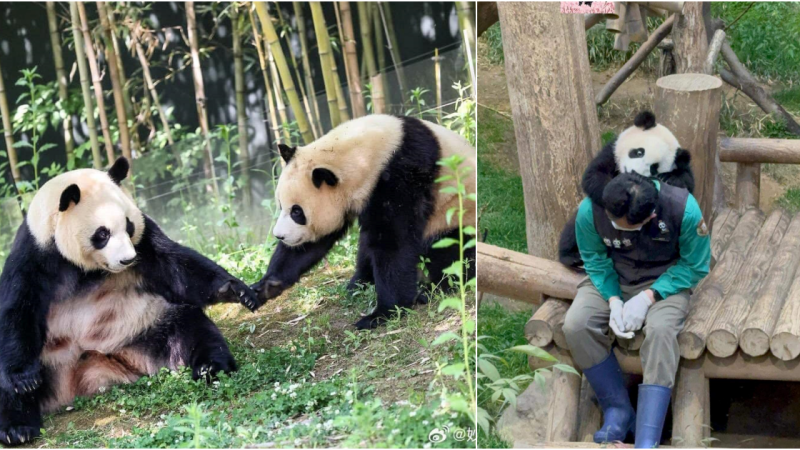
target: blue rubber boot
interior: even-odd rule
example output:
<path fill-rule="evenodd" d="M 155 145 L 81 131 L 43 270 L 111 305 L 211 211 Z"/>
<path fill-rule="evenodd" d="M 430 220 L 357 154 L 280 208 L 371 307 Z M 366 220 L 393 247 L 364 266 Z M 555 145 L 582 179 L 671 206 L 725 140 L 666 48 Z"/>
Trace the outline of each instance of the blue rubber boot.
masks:
<path fill-rule="evenodd" d="M 615 356 L 613 350 L 604 361 L 588 369 L 584 369 L 584 374 L 595 392 L 603 413 L 604 422 L 602 427 L 594 435 L 594 441 L 598 443 L 624 441 L 629 432 L 633 432 L 636 418 L 626 387 L 623 382 L 622 371 Z"/>
<path fill-rule="evenodd" d="M 661 439 L 664 422 L 671 397 L 671 389 L 664 386 L 645 384 L 639 385 L 635 438 L 635 448 L 655 448 L 659 446 Z"/>

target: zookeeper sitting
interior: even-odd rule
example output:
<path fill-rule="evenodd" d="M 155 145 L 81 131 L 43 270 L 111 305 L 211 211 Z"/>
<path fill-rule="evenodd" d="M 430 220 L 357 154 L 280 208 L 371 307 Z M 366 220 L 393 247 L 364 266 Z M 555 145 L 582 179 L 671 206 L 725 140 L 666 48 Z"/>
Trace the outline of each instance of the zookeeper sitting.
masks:
<path fill-rule="evenodd" d="M 652 448 L 658 446 L 680 358 L 677 336 L 682 329 L 688 310 L 691 291 L 708 272 L 711 254 L 709 233 L 697 201 L 689 192 L 634 173 L 619 174 L 605 188 L 603 194 L 604 209 L 587 198 L 580 205 L 576 220 L 576 238 L 587 276 L 579 285 L 577 294 L 565 318 L 563 330 L 574 361 L 582 370 L 595 392 L 603 412 L 604 425 L 594 436 L 595 443 L 622 441 L 635 430 L 635 448 Z M 637 411 L 633 409 L 618 362 L 611 349 L 613 341 L 609 328 L 618 336 L 629 339 L 643 329 L 644 339 L 640 352 L 643 369 L 643 384 L 639 385 Z"/>

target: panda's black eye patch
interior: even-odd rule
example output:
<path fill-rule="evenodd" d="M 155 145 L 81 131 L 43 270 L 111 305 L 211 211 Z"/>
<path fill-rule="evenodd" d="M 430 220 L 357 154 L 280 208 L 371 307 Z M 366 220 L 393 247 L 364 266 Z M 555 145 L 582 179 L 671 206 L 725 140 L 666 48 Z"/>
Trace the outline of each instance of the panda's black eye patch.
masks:
<path fill-rule="evenodd" d="M 132 238 L 134 234 L 135 230 L 135 226 L 134 225 L 130 220 L 131 219 L 126 218 L 126 231 L 128 235 Z"/>
<path fill-rule="evenodd" d="M 640 158 L 644 157 L 645 153 L 645 149 L 643 148 L 637 148 L 629 151 L 629 158 L 633 159 Z"/>
<path fill-rule="evenodd" d="M 94 248 L 100 250 L 106 246 L 111 235 L 110 231 L 105 227 L 99 227 L 92 236 L 90 240 Z"/>
<path fill-rule="evenodd" d="M 293 205 L 290 212 L 290 216 L 294 222 L 300 225 L 306 225 L 306 218 L 303 211 L 302 207 L 298 205 Z"/>

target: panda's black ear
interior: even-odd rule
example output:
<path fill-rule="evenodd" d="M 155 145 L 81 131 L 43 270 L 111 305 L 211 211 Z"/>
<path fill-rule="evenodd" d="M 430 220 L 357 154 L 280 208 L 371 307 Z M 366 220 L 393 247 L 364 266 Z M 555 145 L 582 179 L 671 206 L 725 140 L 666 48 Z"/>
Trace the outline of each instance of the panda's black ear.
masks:
<path fill-rule="evenodd" d="M 130 166 L 128 160 L 124 157 L 119 157 L 108 171 L 108 175 L 115 184 L 119 185 L 123 180 L 127 178 Z"/>
<path fill-rule="evenodd" d="M 327 184 L 332 187 L 337 185 L 339 181 L 335 174 L 331 171 L 327 169 L 323 168 L 315 168 L 312 173 L 312 179 L 313 183 L 316 188 L 320 188 L 323 182 Z"/>
<path fill-rule="evenodd" d="M 654 114 L 649 111 L 643 111 L 636 115 L 634 122 L 635 126 L 642 128 L 645 130 L 655 127 L 656 123 L 656 119 Z"/>
<path fill-rule="evenodd" d="M 282 144 L 278 144 L 279 153 L 283 160 L 288 164 L 293 157 L 296 151 L 296 147 L 290 147 L 286 145 Z"/>
<path fill-rule="evenodd" d="M 691 159 L 691 153 L 687 150 L 682 148 L 678 148 L 676 152 L 675 164 L 677 168 L 685 169 L 690 167 Z"/>
<path fill-rule="evenodd" d="M 63 191 L 60 198 L 59 207 L 59 211 L 62 212 L 66 211 L 70 206 L 73 203 L 77 205 L 79 203 L 81 195 L 80 189 L 77 184 L 71 184 Z"/>

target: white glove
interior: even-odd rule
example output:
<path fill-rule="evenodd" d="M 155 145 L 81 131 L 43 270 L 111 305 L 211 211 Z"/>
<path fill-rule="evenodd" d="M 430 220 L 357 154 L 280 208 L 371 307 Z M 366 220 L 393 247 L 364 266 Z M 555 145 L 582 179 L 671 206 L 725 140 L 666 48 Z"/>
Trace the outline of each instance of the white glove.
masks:
<path fill-rule="evenodd" d="M 615 335 L 621 338 L 628 339 L 632 339 L 634 335 L 633 331 L 627 332 L 623 324 L 623 309 L 624 309 L 622 300 L 618 297 L 614 296 L 609 299 L 610 315 L 609 325 Z"/>
<path fill-rule="evenodd" d="M 623 321 L 625 329 L 631 331 L 636 331 L 642 328 L 647 312 L 654 302 L 654 299 L 645 291 L 643 291 L 624 303 L 623 312 Z"/>

